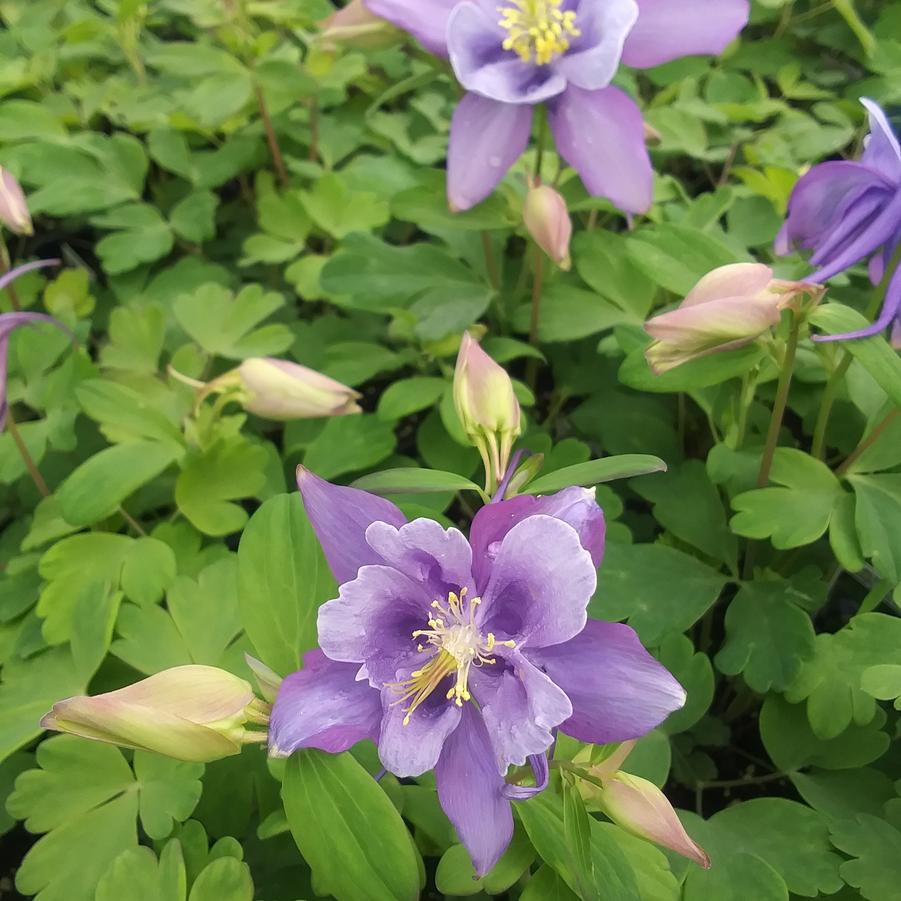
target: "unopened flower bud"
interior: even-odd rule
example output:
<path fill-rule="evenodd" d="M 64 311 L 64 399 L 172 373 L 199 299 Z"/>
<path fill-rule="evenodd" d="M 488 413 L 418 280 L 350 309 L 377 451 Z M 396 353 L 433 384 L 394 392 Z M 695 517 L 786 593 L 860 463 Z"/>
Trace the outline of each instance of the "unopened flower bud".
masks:
<path fill-rule="evenodd" d="M 463 336 L 456 364 L 453 393 L 456 410 L 465 432 L 479 452 L 485 466 L 487 482 L 490 488 L 498 484 L 505 473 L 513 443 L 521 430 L 521 412 L 510 378 L 504 369 L 491 358 L 467 332 Z"/>
<path fill-rule="evenodd" d="M 523 210 L 524 223 L 530 235 L 539 247 L 562 269 L 567 270 L 571 267 L 570 248 L 572 225 L 565 200 L 560 193 L 549 185 L 530 183 Z"/>
<path fill-rule="evenodd" d="M 245 662 L 254 674 L 261 693 L 264 699 L 270 703 L 274 702 L 279 687 L 283 679 L 277 673 L 267 666 L 261 661 L 245 652 Z"/>
<path fill-rule="evenodd" d="M 321 39 L 326 45 L 343 44 L 354 47 L 375 49 L 388 46 L 397 40 L 397 31 L 385 20 L 371 13 L 362 0 L 350 0 L 352 1 L 321 22 Z"/>
<path fill-rule="evenodd" d="M 224 670 L 209 666 L 187 665 L 165 670 L 122 689 L 91 697 L 79 696 L 60 701 L 41 720 L 42 727 L 124 747 L 156 752 L 176 759 L 193 762 L 208 762 L 239 753 L 244 743 L 266 742 L 265 731 L 244 729 L 246 723 L 266 724 L 270 707 L 256 698 L 250 684 Z"/>
<path fill-rule="evenodd" d="M 32 220 L 27 205 L 24 193 L 17 179 L 7 170 L 0 166 L 0 222 L 16 234 L 25 235 L 33 234 Z"/>
<path fill-rule="evenodd" d="M 644 123 L 644 139 L 646 144 L 651 144 L 655 145 L 660 143 L 662 140 L 662 135 L 656 128 L 646 121 Z"/>
<path fill-rule="evenodd" d="M 733 349 L 750 344 L 777 324 L 783 309 L 800 309 L 802 299 L 806 297 L 817 303 L 824 293 L 823 286 L 773 279 L 772 269 L 762 264 L 743 263 L 723 266 L 707 274 L 686 297 L 677 309 L 657 316 L 645 323 L 645 331 L 655 340 L 645 351 L 651 370 L 659 375 L 688 361 L 713 353 Z"/>

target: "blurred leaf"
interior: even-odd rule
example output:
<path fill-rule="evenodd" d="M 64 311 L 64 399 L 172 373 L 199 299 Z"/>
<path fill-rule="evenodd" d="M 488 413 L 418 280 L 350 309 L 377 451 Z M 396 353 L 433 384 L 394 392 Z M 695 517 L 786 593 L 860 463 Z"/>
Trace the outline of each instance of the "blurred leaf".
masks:
<path fill-rule="evenodd" d="M 561 468 L 544 476 L 540 476 L 528 485 L 525 493 L 532 494 L 551 493 L 573 485 L 592 486 L 606 482 L 659 472 L 666 471 L 666 464 L 658 458 L 652 456 L 626 454 Z"/>

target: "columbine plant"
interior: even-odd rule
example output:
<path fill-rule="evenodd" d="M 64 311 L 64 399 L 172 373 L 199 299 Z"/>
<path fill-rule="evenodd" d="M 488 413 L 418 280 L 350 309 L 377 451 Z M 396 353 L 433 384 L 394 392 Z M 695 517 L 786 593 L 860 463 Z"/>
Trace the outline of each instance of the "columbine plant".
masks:
<path fill-rule="evenodd" d="M 652 202 L 653 173 L 646 148 L 643 117 L 636 103 L 623 91 L 611 85 L 620 63 L 646 69 L 690 54 L 719 54 L 737 35 L 748 20 L 748 0 L 500 0 L 364 0 L 370 10 L 412 34 L 430 52 L 449 59 L 459 83 L 467 90 L 453 117 L 448 155 L 448 199 L 453 209 L 466 210 L 487 197 L 527 147 L 535 106 L 545 104 L 558 151 L 579 174 L 589 193 L 607 198 L 626 213 L 646 213 Z"/>

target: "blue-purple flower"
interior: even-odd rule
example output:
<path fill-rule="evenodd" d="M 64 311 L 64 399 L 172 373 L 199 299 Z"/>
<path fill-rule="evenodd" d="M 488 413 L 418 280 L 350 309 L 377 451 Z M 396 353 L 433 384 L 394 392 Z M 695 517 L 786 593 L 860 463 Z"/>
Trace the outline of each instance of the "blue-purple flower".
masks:
<path fill-rule="evenodd" d="M 590 194 L 606 197 L 627 213 L 642 213 L 651 206 L 653 175 L 645 144 L 643 118 L 637 105 L 626 93 L 610 85 L 620 63 L 639 68 L 652 67 L 689 54 L 720 53 L 748 21 L 748 0 L 364 0 L 371 11 L 412 34 L 430 52 L 449 59 L 460 84 L 467 90 L 453 117 L 448 156 L 448 196 L 452 207 L 464 211 L 487 197 L 527 146 L 535 104 L 545 103 L 559 153 L 580 175 Z"/>
<path fill-rule="evenodd" d="M 297 479 L 306 509 L 340 588 L 338 597 L 320 608 L 318 625 L 321 650 L 307 653 L 303 669 L 283 680 L 270 720 L 270 753 L 282 757 L 307 746 L 340 753 L 362 739 L 376 740 L 383 766 L 400 777 L 414 777 L 434 768 L 439 799 L 481 875 L 492 867 L 509 843 L 513 828 L 510 800 L 528 797 L 547 785 L 547 754 L 557 729 L 587 743 L 619 742 L 644 735 L 685 702 L 685 692 L 671 674 L 645 651 L 633 630 L 624 624 L 588 621 L 587 612 L 604 546 L 605 520 L 590 491 L 574 487 L 548 497 L 519 497 L 485 506 L 474 518 L 468 542 L 461 532 L 424 518 L 409 522 L 393 503 L 356 489 L 331 485 L 301 468 Z M 506 783 L 508 767 L 530 764 L 535 773 L 535 787 Z"/>
<path fill-rule="evenodd" d="M 822 283 L 865 259 L 869 259 L 869 274 L 873 284 L 881 283 L 901 241 L 901 146 L 883 110 L 874 101 L 864 98 L 860 100 L 869 112 L 870 131 L 860 161 L 831 161 L 815 166 L 799 180 L 789 200 L 788 217 L 777 239 L 776 252 L 786 253 L 795 248 L 813 251 L 810 261 L 817 269 L 808 280 Z M 881 315 L 871 326 L 851 333 L 829 336 L 817 336 L 816 340 L 831 341 L 865 337 L 881 332 L 896 319 L 901 301 L 901 280 L 896 273 L 890 283 Z"/>

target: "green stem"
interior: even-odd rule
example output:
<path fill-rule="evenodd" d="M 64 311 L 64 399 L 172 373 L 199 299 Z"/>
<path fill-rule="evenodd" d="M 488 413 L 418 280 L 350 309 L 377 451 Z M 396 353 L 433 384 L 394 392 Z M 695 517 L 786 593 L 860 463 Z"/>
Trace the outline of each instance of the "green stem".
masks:
<path fill-rule="evenodd" d="M 543 253 L 538 246 L 534 245 L 533 249 L 534 253 L 529 336 L 529 343 L 533 346 L 537 346 L 539 334 L 541 300 L 543 285 Z M 530 358 L 527 368 L 527 380 L 530 387 L 534 391 L 537 380 L 538 361 L 534 358 Z"/>
<path fill-rule="evenodd" d="M 741 391 L 739 398 L 740 407 L 738 416 L 734 450 L 738 451 L 742 448 L 747 431 L 749 412 L 755 396 L 760 369 L 756 367 L 743 378 Z"/>
<path fill-rule="evenodd" d="M 480 234 L 486 269 L 491 286 L 496 292 L 500 292 L 501 284 L 500 272 L 494 252 L 489 232 L 482 230 Z"/>
<path fill-rule="evenodd" d="M 857 613 L 859 615 L 870 612 L 876 609 L 891 591 L 893 586 L 892 582 L 888 580 L 881 580 L 872 587 L 861 603 Z"/>
<path fill-rule="evenodd" d="M 843 476 L 851 467 L 881 436 L 897 418 L 901 413 L 901 409 L 895 408 L 888 414 L 842 463 L 835 471 L 836 476 Z"/>
<path fill-rule="evenodd" d="M 2 273 L 9 272 L 12 267 L 11 259 L 6 242 L 0 231 L 0 265 L 2 265 Z M 17 294 L 13 285 L 9 284 L 6 288 L 9 297 L 12 310 L 17 312 L 21 310 L 21 305 Z"/>
<path fill-rule="evenodd" d="M 263 89 L 259 83 L 254 83 L 254 90 L 257 104 L 270 153 L 278 180 L 283 187 L 291 182 L 283 159 L 275 130 L 265 100 Z"/>
<path fill-rule="evenodd" d="M 6 427 L 18 451 L 28 473 L 40 494 L 44 497 L 50 496 L 51 492 L 28 449 L 19 431 L 11 409 L 7 409 Z"/>
<path fill-rule="evenodd" d="M 540 181 L 547 133 L 547 118 L 543 107 L 539 107 L 536 113 L 538 119 L 537 152 L 534 171 L 534 177 L 536 182 Z"/>

